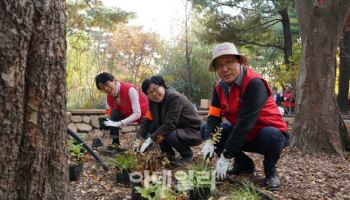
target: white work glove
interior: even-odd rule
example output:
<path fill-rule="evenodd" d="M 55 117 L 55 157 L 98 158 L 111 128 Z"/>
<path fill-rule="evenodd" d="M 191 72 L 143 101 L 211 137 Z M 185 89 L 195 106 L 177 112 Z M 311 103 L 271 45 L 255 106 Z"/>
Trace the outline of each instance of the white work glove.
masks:
<path fill-rule="evenodd" d="M 210 139 L 209 139 L 205 141 L 205 144 L 202 150 L 204 160 L 207 160 L 209 158 L 210 160 L 213 156 L 214 150 L 214 145 L 212 140 Z"/>
<path fill-rule="evenodd" d="M 155 143 L 153 141 L 149 136 L 144 143 L 142 145 L 140 149 L 140 153 L 144 153 L 147 148 L 152 144 Z"/>
<path fill-rule="evenodd" d="M 120 127 L 122 124 L 120 121 L 116 122 L 109 119 L 106 119 L 108 120 L 104 122 L 105 127 L 106 126 L 115 127 Z"/>
<path fill-rule="evenodd" d="M 224 180 L 226 177 L 227 170 L 229 169 L 230 163 L 230 159 L 225 158 L 221 153 L 220 159 L 217 162 L 215 172 L 216 170 L 216 175 L 217 179 L 222 180 Z"/>
<path fill-rule="evenodd" d="M 132 148 L 134 152 L 139 152 L 140 150 L 141 144 L 141 140 L 140 139 L 136 139 L 134 142 L 133 147 Z"/>

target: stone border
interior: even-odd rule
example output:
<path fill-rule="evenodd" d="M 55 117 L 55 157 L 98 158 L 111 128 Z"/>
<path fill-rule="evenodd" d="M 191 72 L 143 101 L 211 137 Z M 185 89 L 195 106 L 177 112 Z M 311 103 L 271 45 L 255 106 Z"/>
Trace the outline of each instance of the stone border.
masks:
<path fill-rule="evenodd" d="M 88 139 L 85 137 L 101 137 L 109 131 L 103 131 L 99 130 L 99 125 L 98 118 L 103 117 L 105 113 L 105 109 L 72 109 L 67 112 L 67 120 L 68 128 L 77 133 L 85 139 Z M 127 126 L 121 128 L 122 133 L 134 132 L 138 129 L 138 124 L 134 123 Z M 287 124 L 290 130 L 294 123 L 294 117 L 287 115 L 283 117 Z M 198 113 L 203 121 L 207 119 L 208 110 L 199 109 Z M 350 120 L 345 120 L 347 127 L 350 127 Z"/>

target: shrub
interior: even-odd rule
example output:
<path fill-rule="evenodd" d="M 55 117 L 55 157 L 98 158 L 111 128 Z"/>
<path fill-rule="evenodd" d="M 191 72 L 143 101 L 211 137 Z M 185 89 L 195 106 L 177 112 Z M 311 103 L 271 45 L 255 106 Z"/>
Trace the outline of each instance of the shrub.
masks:
<path fill-rule="evenodd" d="M 136 154 L 132 152 L 128 152 L 121 154 L 117 155 L 117 157 L 110 162 L 111 165 L 120 169 L 133 169 L 137 166 L 138 166 L 139 161 Z"/>
<path fill-rule="evenodd" d="M 75 144 L 73 140 L 72 139 L 68 139 L 68 144 L 69 160 L 68 158 L 69 163 L 76 164 L 80 162 L 80 161 L 84 156 L 85 151 L 84 150 L 82 147 L 82 144 Z"/>

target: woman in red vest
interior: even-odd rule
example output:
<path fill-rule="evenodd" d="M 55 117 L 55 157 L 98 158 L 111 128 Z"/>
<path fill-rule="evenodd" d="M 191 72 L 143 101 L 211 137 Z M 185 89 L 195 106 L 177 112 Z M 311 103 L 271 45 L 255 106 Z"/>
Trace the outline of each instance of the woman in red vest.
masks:
<path fill-rule="evenodd" d="M 295 94 L 294 90 L 290 85 L 286 84 L 285 94 L 284 92 L 283 97 L 283 104 L 285 111 L 285 113 L 290 114 L 294 114 L 295 106 Z"/>
<path fill-rule="evenodd" d="M 248 172 L 253 173 L 255 169 L 254 163 L 250 157 L 246 155 L 243 151 L 261 154 L 264 156 L 264 161 L 265 183 L 268 189 L 273 190 L 279 189 L 281 183 L 276 170 L 276 164 L 283 149 L 288 144 L 287 126 L 282 117 L 272 96 L 272 92 L 266 81 L 258 74 L 248 67 L 246 57 L 238 53 L 236 47 L 231 43 L 223 43 L 214 47 L 212 51 L 212 59 L 209 64 L 209 71 L 216 72 L 220 79 L 216 81 L 212 95 L 211 105 L 209 111 L 207 124 L 202 127 L 201 131 L 202 135 L 206 141 L 202 152 L 205 159 L 213 156 L 214 146 L 216 146 L 215 151 L 220 158 L 217 162 L 216 167 L 216 176 L 220 179 L 224 179 L 227 174 L 239 174 L 243 172 Z M 216 127 L 222 127 L 221 138 L 217 141 L 212 137 Z M 230 167 L 232 157 L 235 161 L 233 167 Z M 223 116 L 228 121 L 222 122 Z"/>
<path fill-rule="evenodd" d="M 107 148 L 110 150 L 121 150 L 119 147 L 120 143 L 119 138 L 119 127 L 126 125 L 133 122 L 139 122 L 148 110 L 148 101 L 146 95 L 141 92 L 138 88 L 133 85 L 128 83 L 117 81 L 112 74 L 104 72 L 95 77 L 95 80 L 97 88 L 107 94 L 106 107 L 106 115 L 111 117 L 105 122 L 105 126 L 110 126 L 110 133 L 112 140 L 112 144 Z"/>

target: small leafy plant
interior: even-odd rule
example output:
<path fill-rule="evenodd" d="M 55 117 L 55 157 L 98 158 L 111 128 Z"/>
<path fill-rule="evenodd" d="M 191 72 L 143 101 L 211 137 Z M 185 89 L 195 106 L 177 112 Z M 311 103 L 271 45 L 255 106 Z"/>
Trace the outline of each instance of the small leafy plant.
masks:
<path fill-rule="evenodd" d="M 180 198 L 177 198 L 177 194 L 170 188 L 165 186 L 162 184 L 151 184 L 147 187 L 142 187 L 138 186 L 136 187 L 136 191 L 141 194 L 141 196 L 150 200 L 176 200 Z"/>
<path fill-rule="evenodd" d="M 133 169 L 137 167 L 139 163 L 139 159 L 138 159 L 136 154 L 132 152 L 124 152 L 126 153 L 120 154 L 114 159 L 110 162 L 111 165 L 120 169 Z"/>
<path fill-rule="evenodd" d="M 169 161 L 164 154 L 162 154 L 160 150 L 156 150 L 154 151 L 150 151 L 143 155 L 139 153 L 131 151 L 126 151 L 125 153 L 117 155 L 117 157 L 110 162 L 110 166 L 111 165 L 118 168 L 125 169 L 129 169 L 142 171 L 145 170 L 154 171 L 158 171 L 162 169 L 162 167 L 169 163 Z"/>
<path fill-rule="evenodd" d="M 68 159 L 70 164 L 78 164 L 84 156 L 85 152 L 82 146 L 82 144 L 75 144 L 73 140 L 72 139 L 68 139 L 68 145 L 69 159 Z"/>
<path fill-rule="evenodd" d="M 189 169 L 188 178 L 184 177 L 185 178 L 176 178 L 181 182 L 183 182 L 180 184 L 191 186 L 188 189 L 190 197 L 190 199 L 207 199 L 212 196 L 214 195 L 215 183 L 215 175 L 214 173 L 208 165 L 208 162 L 200 162 L 192 165 L 187 169 Z M 182 188 L 178 188 L 181 190 L 186 189 L 186 187 Z"/>
<path fill-rule="evenodd" d="M 143 161 L 142 170 L 159 171 L 166 165 L 169 164 L 169 161 L 165 155 L 159 150 L 148 151 L 144 156 L 142 156 Z"/>
<path fill-rule="evenodd" d="M 215 187 L 215 175 L 214 173 L 208 165 L 208 164 L 204 162 L 205 163 L 197 163 L 197 164 L 193 166 L 193 186 L 194 188 L 209 187 Z"/>

